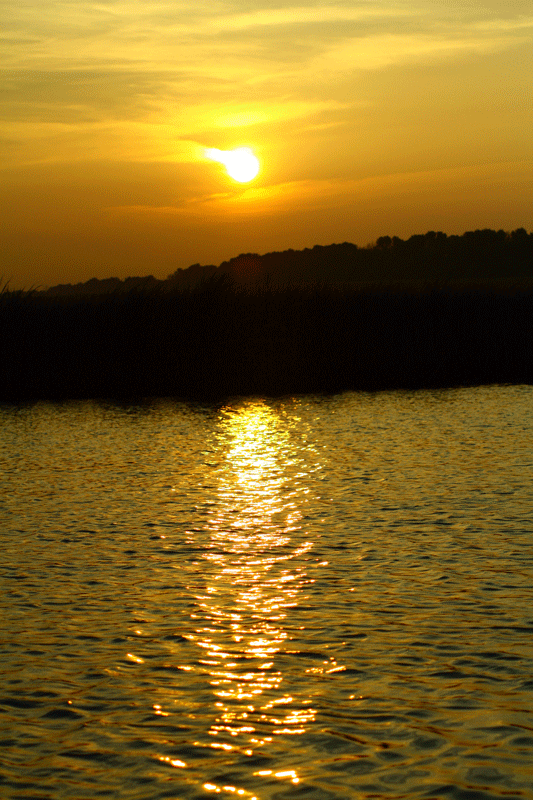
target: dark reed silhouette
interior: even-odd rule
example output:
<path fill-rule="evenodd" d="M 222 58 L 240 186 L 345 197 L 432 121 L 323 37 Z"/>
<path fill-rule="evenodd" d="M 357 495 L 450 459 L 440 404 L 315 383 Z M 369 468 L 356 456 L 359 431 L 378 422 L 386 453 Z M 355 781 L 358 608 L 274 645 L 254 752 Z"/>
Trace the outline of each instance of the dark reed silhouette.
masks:
<path fill-rule="evenodd" d="M 0 399 L 6 401 L 102 397 L 127 399 L 160 396 L 217 400 L 234 395 L 272 395 L 365 389 L 441 387 L 495 383 L 533 383 L 533 236 L 522 229 L 513 232 L 477 231 L 455 238 L 432 232 L 404 241 L 386 236 L 364 249 L 348 244 L 264 255 L 244 254 L 217 267 L 193 266 L 159 282 L 154 278 L 88 282 L 80 287 L 57 287 L 46 292 L 3 292 L 0 298 Z"/>

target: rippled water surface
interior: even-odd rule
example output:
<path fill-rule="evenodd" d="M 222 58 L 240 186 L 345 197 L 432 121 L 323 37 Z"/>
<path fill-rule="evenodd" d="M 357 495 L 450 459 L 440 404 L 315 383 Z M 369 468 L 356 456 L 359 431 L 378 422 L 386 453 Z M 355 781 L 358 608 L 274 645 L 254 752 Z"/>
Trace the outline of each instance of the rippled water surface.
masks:
<path fill-rule="evenodd" d="M 143 800 L 205 798 L 285 799 L 372 798 L 533 798 L 533 387 L 487 387 L 452 391 L 238 400 L 218 407 L 164 401 L 135 406 L 89 403 L 1 406 L 0 607 L 0 796 L 4 798 L 122 798 Z"/>

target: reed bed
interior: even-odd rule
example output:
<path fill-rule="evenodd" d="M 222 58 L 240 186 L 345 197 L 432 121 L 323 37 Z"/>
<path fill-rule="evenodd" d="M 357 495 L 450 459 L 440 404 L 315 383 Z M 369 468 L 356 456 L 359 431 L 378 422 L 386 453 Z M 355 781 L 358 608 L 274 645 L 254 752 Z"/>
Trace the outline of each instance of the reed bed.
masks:
<path fill-rule="evenodd" d="M 159 396 L 189 399 L 217 400 L 236 395 L 274 395 L 402 388 L 411 389 L 499 383 L 533 383 L 533 288 L 530 284 L 454 285 L 355 285 L 336 288 L 321 285 L 277 288 L 267 285 L 244 287 L 220 278 L 188 290 L 166 291 L 154 289 L 94 295 L 48 296 L 38 292 L 1 292 L 0 297 L 0 401 L 19 401 L 41 399 L 96 398 L 126 399 Z"/>

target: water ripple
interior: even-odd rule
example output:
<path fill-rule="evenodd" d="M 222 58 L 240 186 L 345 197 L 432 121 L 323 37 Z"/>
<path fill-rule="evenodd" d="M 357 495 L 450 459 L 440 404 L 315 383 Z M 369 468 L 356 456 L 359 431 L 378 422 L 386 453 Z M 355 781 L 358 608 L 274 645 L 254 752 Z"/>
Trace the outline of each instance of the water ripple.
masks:
<path fill-rule="evenodd" d="M 533 391 L 528 387 L 489 387 L 455 391 L 240 400 L 216 408 L 163 401 L 131 407 L 86 403 L 0 407 L 1 523 L 3 537 L 0 662 L 0 794 L 8 799 L 121 797 L 130 800 L 230 798 L 269 799 L 374 797 L 378 800 L 533 798 L 532 638 L 533 494 L 530 476 Z"/>

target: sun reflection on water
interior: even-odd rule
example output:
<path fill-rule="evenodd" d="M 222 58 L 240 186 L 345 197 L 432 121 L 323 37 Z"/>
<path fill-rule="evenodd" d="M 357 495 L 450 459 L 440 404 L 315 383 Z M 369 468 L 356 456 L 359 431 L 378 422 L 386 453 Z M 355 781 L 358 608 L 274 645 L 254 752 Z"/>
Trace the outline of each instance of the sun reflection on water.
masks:
<path fill-rule="evenodd" d="M 300 602 L 302 590 L 309 581 L 305 569 L 305 555 L 312 547 L 312 542 L 306 541 L 302 520 L 309 484 L 306 466 L 292 443 L 290 425 L 277 411 L 264 403 L 258 401 L 223 410 L 215 446 L 218 456 L 216 475 L 218 500 L 212 507 L 207 524 L 209 543 L 203 557 L 206 563 L 205 590 L 196 596 L 198 606 L 195 639 L 202 652 L 200 662 L 206 671 L 214 697 L 214 718 L 209 731 L 211 747 L 227 752 L 236 749 L 248 756 L 269 746 L 279 734 L 301 734 L 316 715 L 307 698 L 296 703 L 290 693 L 285 691 L 283 670 L 277 659 L 287 647 L 291 634 L 284 626 L 288 612 Z M 267 775 L 296 783 L 300 780 L 295 770 L 270 770 Z M 211 791 L 229 790 L 214 783 L 208 785 Z M 260 770 L 254 774 L 261 776 L 268 773 Z"/>

